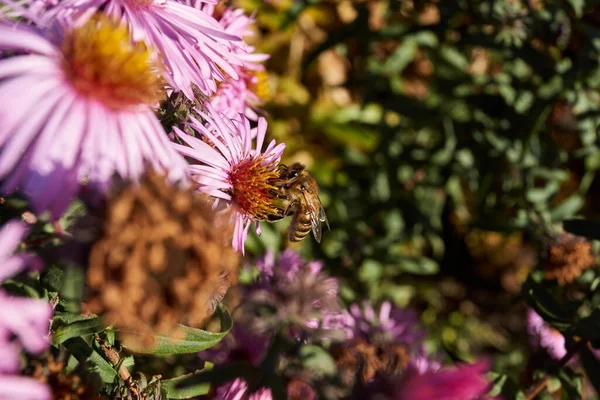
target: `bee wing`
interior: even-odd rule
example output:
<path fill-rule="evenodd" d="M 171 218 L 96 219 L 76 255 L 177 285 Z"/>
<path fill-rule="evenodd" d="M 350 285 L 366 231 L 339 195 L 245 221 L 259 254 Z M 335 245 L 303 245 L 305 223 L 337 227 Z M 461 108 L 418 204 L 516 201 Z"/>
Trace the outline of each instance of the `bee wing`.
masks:
<path fill-rule="evenodd" d="M 330 230 L 330 228 L 327 217 L 326 216 L 324 208 L 319 198 L 317 198 L 318 201 L 319 211 L 318 215 L 319 221 L 324 222 L 329 230 Z"/>
<path fill-rule="evenodd" d="M 304 199 L 306 203 L 310 216 L 313 236 L 318 243 L 320 243 L 322 235 L 322 223 L 327 221 L 325 214 L 325 213 L 319 198 L 316 196 L 310 198 L 305 195 L 307 194 L 303 192 Z M 328 222 L 327 222 L 327 226 L 329 227 Z"/>

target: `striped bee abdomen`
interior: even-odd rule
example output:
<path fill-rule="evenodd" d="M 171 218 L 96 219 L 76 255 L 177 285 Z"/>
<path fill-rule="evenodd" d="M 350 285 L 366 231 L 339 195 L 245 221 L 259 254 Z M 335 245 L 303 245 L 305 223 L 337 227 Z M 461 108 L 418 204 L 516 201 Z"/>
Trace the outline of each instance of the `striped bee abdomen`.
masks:
<path fill-rule="evenodd" d="M 297 242 L 302 240 L 308 235 L 312 228 L 310 213 L 306 210 L 300 210 L 305 212 L 295 213 L 289 227 L 288 232 L 288 237 L 291 242 Z"/>

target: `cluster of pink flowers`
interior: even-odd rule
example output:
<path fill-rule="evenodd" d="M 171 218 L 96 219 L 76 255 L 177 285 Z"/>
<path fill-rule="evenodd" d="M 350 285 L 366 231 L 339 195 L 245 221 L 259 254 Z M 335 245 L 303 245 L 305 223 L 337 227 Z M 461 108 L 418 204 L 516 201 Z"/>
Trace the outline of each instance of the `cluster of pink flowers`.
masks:
<path fill-rule="evenodd" d="M 216 198 L 215 208 L 235 208 L 233 246 L 241 252 L 251 224 L 260 232 L 257 221 L 264 219 L 266 179 L 273 176 L 284 146 L 272 143 L 262 152 L 267 124 L 256 112 L 260 102 L 255 92 L 259 73 L 265 73 L 261 62 L 267 59 L 242 39 L 250 35 L 253 18 L 234 8 L 220 9 L 209 1 L 181 0 L 34 0 L 26 2 L 9 0 L 1 7 L 0 16 L 0 101 L 9 106 L 0 109 L 0 192 L 5 195 L 17 192 L 27 197 L 36 213 L 48 211 L 51 218 L 58 219 L 84 187 L 87 196 L 102 198 L 112 186 L 115 176 L 136 182 L 148 166 L 163 171 L 174 181 L 197 186 L 198 190 Z M 184 131 L 166 132 L 157 114 L 161 102 L 171 92 L 180 92 L 201 106 L 195 113 L 202 121 L 192 117 Z"/>
<path fill-rule="evenodd" d="M 81 191 L 100 199 L 111 189 L 115 176 L 135 182 L 148 167 L 165 172 L 172 181 L 192 186 L 212 198 L 217 211 L 232 211 L 232 247 L 242 253 L 251 227 L 260 235 L 260 223 L 273 211 L 271 179 L 275 179 L 285 145 L 267 141 L 267 121 L 261 116 L 259 86 L 266 70 L 260 63 L 268 58 L 243 40 L 250 35 L 253 18 L 237 8 L 221 9 L 208 0 L 5 0 L 0 11 L 0 103 L 6 105 L 0 109 L 0 195 L 19 193 L 27 198 L 36 214 L 47 212 L 50 219 L 58 219 Z M 359 337 L 402 345 L 413 349 L 411 363 L 401 378 L 393 377 L 393 398 L 415 398 L 482 399 L 489 388 L 486 363 L 446 370 L 423 354 L 422 337 L 415 315 L 383 302 L 377 311 L 368 303 L 350 306 L 349 312 L 342 311 L 337 280 L 326 275 L 320 262 L 305 262 L 293 251 L 286 251 L 276 260 L 271 252 L 258 262 L 262 278 L 245 298 L 250 303 L 265 305 L 277 310 L 255 334 L 235 328 L 233 345 L 210 352 L 216 360 L 231 361 L 242 351 L 253 365 L 259 365 L 274 333 L 288 327 L 290 340 L 308 344 L 314 339 L 341 340 L 337 331 L 346 339 Z M 19 375 L 21 349 L 40 354 L 49 347 L 48 332 L 53 308 L 45 301 L 13 297 L 0 290 L 0 302 L 4 311 L 0 317 L 0 398 L 48 399 L 51 395 L 45 385 Z M 25 269 L 40 268 L 36 258 L 13 254 L 27 230 L 18 222 L 10 222 L 0 231 L 0 283 Z M 173 92 L 180 92 L 195 105 L 186 121 L 173 128 L 163 126 L 158 113 L 162 102 Z M 238 399 L 248 395 L 249 385 L 241 378 L 217 389 L 217 399 Z M 270 389 L 260 388 L 250 398 L 271 399 Z"/>
<path fill-rule="evenodd" d="M 0 398 L 7 399 L 42 400 L 51 399 L 51 391 L 46 385 L 31 378 L 21 376 L 19 372 L 21 367 L 21 354 L 22 348 L 31 353 L 36 354 L 43 352 L 49 347 L 49 336 L 50 320 L 53 311 L 51 305 L 42 300 L 11 296 L 0 288 L 0 307 L 2 311 L 0 318 Z M 13 254 L 28 230 L 20 221 L 8 221 L 0 232 L 0 283 L 25 270 L 33 270 L 40 269 L 42 263 L 36 258 L 27 254 Z"/>
<path fill-rule="evenodd" d="M 303 271 L 309 271 L 314 278 L 324 274 L 321 261 L 305 262 L 299 254 L 288 249 L 277 255 L 270 250 L 256 261 L 260 276 L 256 282 L 246 288 L 241 305 L 236 311 L 238 316 L 232 334 L 214 348 L 200 354 L 201 358 L 218 364 L 245 361 L 258 368 L 264 359 L 275 332 L 287 332 L 288 339 L 300 343 L 312 343 L 322 338 L 329 342 L 345 344 L 355 339 L 378 345 L 397 345 L 407 350 L 410 357 L 408 364 L 400 374 L 377 375 L 365 384 L 356 387 L 351 399 L 403 399 L 482 400 L 492 398 L 487 395 L 491 388 L 491 380 L 486 376 L 490 366 L 486 360 L 470 364 L 459 364 L 453 367 L 442 367 L 439 357 L 426 354 L 424 347 L 425 333 L 414 312 L 397 307 L 387 300 L 377 307 L 368 302 L 349 305 L 349 311 L 332 308 L 333 302 L 325 300 L 328 294 L 338 302 L 337 279 L 324 276 L 326 285 L 311 286 L 312 280 L 303 277 Z M 243 378 L 238 378 L 216 388 L 215 397 L 220 400 L 248 399 L 253 400 L 270 400 L 274 397 L 270 388 L 261 386 L 264 382 L 247 383 Z M 285 318 L 278 318 L 279 324 L 266 324 L 270 331 L 261 326 L 256 330 L 256 318 L 268 320 L 270 317 L 248 317 L 251 303 L 269 304 L 283 312 L 288 320 L 297 322 L 287 324 L 280 322 Z M 290 382 L 287 388 L 289 397 L 298 396 L 297 390 L 305 390 L 300 398 L 315 399 L 317 394 L 306 381 L 299 389 L 291 383 L 307 377 L 285 376 Z M 330 334 L 323 336 L 298 335 L 297 330 L 289 329 L 300 321 L 305 327 L 323 329 L 327 332 L 338 331 L 341 335 Z M 307 304 L 295 302 L 290 308 L 284 295 L 291 286 L 301 287 Z M 317 305 L 313 303 L 315 288 L 326 288 L 318 291 L 320 300 Z M 315 313 L 312 318 L 306 319 L 307 309 Z M 291 372 L 295 369 L 287 365 Z"/>

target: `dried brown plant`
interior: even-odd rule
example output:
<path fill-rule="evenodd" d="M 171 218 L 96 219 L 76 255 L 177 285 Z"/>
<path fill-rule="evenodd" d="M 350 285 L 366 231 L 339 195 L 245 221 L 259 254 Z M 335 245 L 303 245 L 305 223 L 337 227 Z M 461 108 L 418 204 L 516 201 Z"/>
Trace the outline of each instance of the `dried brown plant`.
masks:
<path fill-rule="evenodd" d="M 152 333 L 176 334 L 178 323 L 199 328 L 215 310 L 231 284 L 236 280 L 239 257 L 230 247 L 232 233 L 227 215 L 219 214 L 212 210 L 208 202 L 191 188 L 182 188 L 169 182 L 163 175 L 150 170 L 140 183 L 127 186 L 116 196 L 109 200 L 102 234 L 92 247 L 87 277 L 90 289 L 88 308 L 91 312 L 102 315 L 107 323 L 113 324 L 124 333 L 136 333 L 146 338 L 145 344 L 149 344 L 148 339 Z"/>

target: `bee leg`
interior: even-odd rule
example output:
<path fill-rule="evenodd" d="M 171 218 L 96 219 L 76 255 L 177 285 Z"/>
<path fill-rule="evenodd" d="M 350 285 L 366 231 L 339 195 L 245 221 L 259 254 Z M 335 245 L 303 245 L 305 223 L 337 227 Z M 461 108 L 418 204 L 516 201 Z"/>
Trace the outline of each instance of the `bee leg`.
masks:
<path fill-rule="evenodd" d="M 292 202 L 288 205 L 288 206 L 284 213 L 285 216 L 288 216 L 293 215 L 294 211 L 295 211 L 297 206 L 299 202 L 296 200 Z"/>
<path fill-rule="evenodd" d="M 276 197 L 277 198 L 283 200 L 290 200 L 290 198 L 286 195 L 274 189 L 269 189 L 269 194 Z"/>
<path fill-rule="evenodd" d="M 269 214 L 267 217 L 267 221 L 269 222 L 273 222 L 278 221 L 284 218 L 286 216 L 282 214 L 279 215 L 275 214 Z"/>

